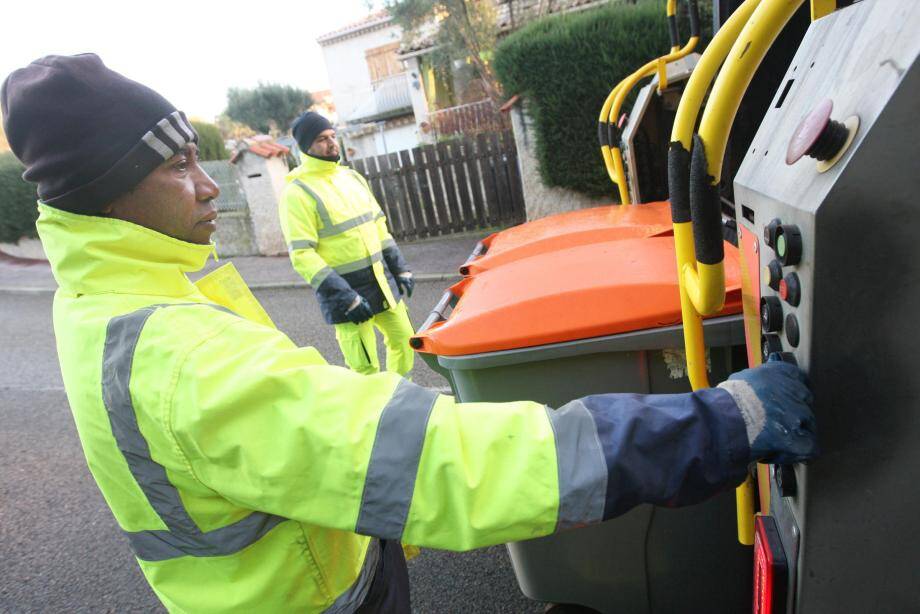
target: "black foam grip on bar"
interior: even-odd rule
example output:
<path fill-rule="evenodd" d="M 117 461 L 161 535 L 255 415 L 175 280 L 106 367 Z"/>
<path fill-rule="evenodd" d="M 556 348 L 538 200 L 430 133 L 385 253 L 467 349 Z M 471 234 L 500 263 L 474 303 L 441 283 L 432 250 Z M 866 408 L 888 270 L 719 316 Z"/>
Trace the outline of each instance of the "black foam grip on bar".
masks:
<path fill-rule="evenodd" d="M 698 0 L 689 0 L 690 37 L 700 37 L 700 22 L 698 4 Z"/>
<path fill-rule="evenodd" d="M 668 155 L 668 179 L 671 208 L 672 222 L 677 223 L 691 222 L 689 194 L 690 154 L 678 140 L 670 144 Z"/>
<path fill-rule="evenodd" d="M 609 146 L 609 142 L 607 140 L 607 126 L 606 122 L 598 122 L 598 139 L 601 147 Z"/>
<path fill-rule="evenodd" d="M 620 132 L 619 128 L 615 122 L 611 122 L 607 124 L 607 133 L 608 143 L 611 148 L 619 147 L 620 143 Z"/>
<path fill-rule="evenodd" d="M 677 19 L 676 15 L 671 15 L 667 17 L 668 21 L 669 30 L 671 45 L 673 47 L 678 47 L 680 43 Z"/>
<path fill-rule="evenodd" d="M 699 135 L 694 135 L 694 139 L 690 171 L 690 206 L 693 225 L 696 259 L 699 263 L 712 265 L 722 262 L 724 258 L 724 248 L 722 234 L 721 211 L 718 185 L 712 185 L 714 179 L 707 171 L 707 161 L 703 143 Z"/>

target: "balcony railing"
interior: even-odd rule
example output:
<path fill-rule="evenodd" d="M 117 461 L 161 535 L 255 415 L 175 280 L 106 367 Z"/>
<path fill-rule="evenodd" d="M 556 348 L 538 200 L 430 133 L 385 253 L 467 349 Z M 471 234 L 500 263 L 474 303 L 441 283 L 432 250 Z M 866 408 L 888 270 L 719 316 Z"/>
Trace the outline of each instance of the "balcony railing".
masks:
<path fill-rule="evenodd" d="M 407 74 L 401 73 L 383 78 L 372 83 L 368 98 L 354 110 L 347 119 L 348 122 L 367 122 L 386 118 L 405 112 L 411 113 L 412 105 Z"/>
<path fill-rule="evenodd" d="M 471 136 L 485 132 L 499 132 L 510 129 L 510 122 L 508 117 L 497 109 L 489 99 L 477 102 L 446 108 L 429 113 L 428 120 L 434 133 L 438 136 L 466 135 Z"/>

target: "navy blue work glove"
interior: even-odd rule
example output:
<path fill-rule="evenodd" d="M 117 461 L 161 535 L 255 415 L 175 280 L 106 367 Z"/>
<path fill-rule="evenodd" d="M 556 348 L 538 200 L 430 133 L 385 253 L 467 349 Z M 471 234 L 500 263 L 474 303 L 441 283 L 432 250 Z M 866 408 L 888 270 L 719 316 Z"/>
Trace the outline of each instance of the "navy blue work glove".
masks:
<path fill-rule="evenodd" d="M 790 464 L 811 459 L 819 454 L 816 431 L 816 421 L 811 409 L 813 398 L 804 372 L 795 365 L 783 361 L 774 353 L 764 365 L 733 374 L 719 386 L 731 394 L 744 419 L 751 452 L 751 459 L 776 464 Z"/>
<path fill-rule="evenodd" d="M 345 315 L 352 323 L 359 324 L 368 320 L 373 317 L 373 312 L 369 303 L 365 298 L 359 295 L 356 295 L 356 299 L 346 311 Z"/>
<path fill-rule="evenodd" d="M 396 276 L 396 282 L 401 294 L 405 295 L 410 298 L 411 298 L 414 288 L 415 282 L 411 272 L 404 272 Z"/>

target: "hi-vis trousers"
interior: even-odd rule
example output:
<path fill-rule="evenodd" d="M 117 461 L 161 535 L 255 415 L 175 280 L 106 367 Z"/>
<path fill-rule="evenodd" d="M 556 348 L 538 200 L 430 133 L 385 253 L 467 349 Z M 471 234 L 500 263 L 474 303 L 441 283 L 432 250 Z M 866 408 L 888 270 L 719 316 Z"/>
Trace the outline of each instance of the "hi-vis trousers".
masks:
<path fill-rule="evenodd" d="M 361 374 L 372 374 L 380 371 L 375 326 L 382 333 L 386 350 L 386 370 L 405 376 L 411 371 L 415 355 L 409 344 L 409 339 L 414 332 L 404 300 L 400 301 L 396 306 L 377 314 L 370 319 L 360 324 L 347 323 L 335 324 L 335 333 L 345 361 L 348 367 Z"/>

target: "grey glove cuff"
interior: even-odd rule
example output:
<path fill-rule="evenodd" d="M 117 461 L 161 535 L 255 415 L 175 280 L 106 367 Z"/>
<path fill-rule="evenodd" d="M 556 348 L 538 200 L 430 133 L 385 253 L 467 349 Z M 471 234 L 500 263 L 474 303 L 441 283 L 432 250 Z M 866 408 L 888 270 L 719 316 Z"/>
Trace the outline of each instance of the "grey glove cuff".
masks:
<path fill-rule="evenodd" d="M 723 382 L 717 386 L 728 392 L 732 397 L 741 414 L 745 424 L 748 442 L 751 446 L 759 434 L 764 430 L 766 413 L 764 405 L 753 389 L 746 381 L 736 379 Z"/>

